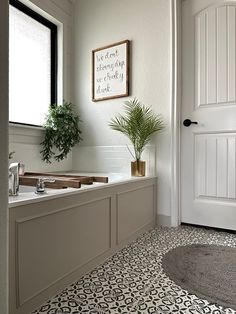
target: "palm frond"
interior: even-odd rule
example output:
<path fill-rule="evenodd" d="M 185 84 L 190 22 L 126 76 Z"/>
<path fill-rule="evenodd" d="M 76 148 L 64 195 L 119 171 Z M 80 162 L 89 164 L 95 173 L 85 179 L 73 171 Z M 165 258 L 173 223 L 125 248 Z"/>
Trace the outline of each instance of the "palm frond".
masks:
<path fill-rule="evenodd" d="M 138 99 L 135 98 L 132 100 L 124 102 L 124 107 L 125 115 L 120 115 L 114 118 L 109 122 L 109 126 L 114 130 L 120 132 L 129 138 L 134 147 L 135 158 L 138 160 L 141 159 L 141 155 L 145 147 L 150 141 L 153 134 L 161 130 L 165 127 L 163 120 L 161 116 L 154 113 L 151 108 L 140 103 Z"/>

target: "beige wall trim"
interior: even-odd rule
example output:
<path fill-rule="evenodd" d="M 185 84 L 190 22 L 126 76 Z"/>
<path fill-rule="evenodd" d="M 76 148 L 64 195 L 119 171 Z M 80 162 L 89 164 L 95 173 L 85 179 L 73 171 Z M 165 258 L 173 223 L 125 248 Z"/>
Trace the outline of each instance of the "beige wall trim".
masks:
<path fill-rule="evenodd" d="M 107 195 L 104 197 L 99 197 L 90 201 L 82 202 L 83 203 L 79 202 L 72 205 L 74 206 L 67 206 L 59 209 L 55 209 L 46 213 L 35 215 L 25 217 L 27 218 L 17 219 L 16 222 L 18 224 L 23 223 L 28 221 L 41 218 L 47 216 L 56 214 L 56 213 L 68 210 L 70 210 L 79 206 L 81 206 L 95 203 L 98 201 L 109 199 L 110 200 L 112 196 L 111 195 Z"/>
<path fill-rule="evenodd" d="M 121 192 L 117 193 L 118 196 L 123 194 L 132 192 L 136 191 L 141 190 L 148 187 L 153 187 L 153 184 L 148 184 L 146 185 L 140 186 L 137 188 L 128 189 L 128 190 Z"/>
<path fill-rule="evenodd" d="M 8 42 L 9 38 L 8 31 L 8 17 L 9 15 L 8 0 L 2 0 L 0 6 L 0 70 L 0 102 L 1 106 L 0 121 L 0 192 L 0 255 L 0 313 L 8 314 Z"/>

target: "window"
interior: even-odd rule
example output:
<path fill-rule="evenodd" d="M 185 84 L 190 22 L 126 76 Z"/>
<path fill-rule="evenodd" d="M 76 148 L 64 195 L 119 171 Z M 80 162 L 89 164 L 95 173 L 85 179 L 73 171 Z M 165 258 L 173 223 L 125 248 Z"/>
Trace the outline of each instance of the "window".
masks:
<path fill-rule="evenodd" d="M 41 126 L 44 121 L 45 115 L 48 109 L 49 105 L 57 102 L 57 26 L 29 8 L 17 0 L 10 0 L 10 5 L 9 46 L 9 120 L 14 123 Z"/>

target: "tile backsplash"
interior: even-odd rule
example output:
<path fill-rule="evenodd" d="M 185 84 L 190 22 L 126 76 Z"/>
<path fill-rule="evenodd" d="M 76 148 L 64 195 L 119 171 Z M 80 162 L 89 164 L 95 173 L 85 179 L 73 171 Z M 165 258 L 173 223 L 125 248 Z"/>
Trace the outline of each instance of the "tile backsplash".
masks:
<path fill-rule="evenodd" d="M 72 162 L 72 169 L 81 171 L 90 172 L 101 172 L 124 173 L 130 173 L 130 163 L 133 159 L 127 147 L 128 146 L 78 146 L 74 148 Z M 144 151 L 142 160 L 146 160 L 146 171 L 147 175 L 151 175 L 155 174 L 155 145 L 148 145 Z M 132 147 L 128 148 L 132 151 Z"/>

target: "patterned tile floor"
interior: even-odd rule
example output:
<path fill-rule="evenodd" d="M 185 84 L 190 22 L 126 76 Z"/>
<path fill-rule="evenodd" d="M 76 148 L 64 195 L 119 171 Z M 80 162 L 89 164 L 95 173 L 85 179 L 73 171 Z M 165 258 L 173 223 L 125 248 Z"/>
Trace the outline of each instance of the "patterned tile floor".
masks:
<path fill-rule="evenodd" d="M 209 303 L 205 300 L 200 299 L 193 295 L 182 289 L 167 277 L 163 271 L 161 264 L 162 256 L 171 249 L 178 246 L 196 243 L 205 243 L 223 245 L 236 247 L 236 234 L 221 232 L 210 229 L 183 226 L 176 228 L 156 228 L 146 233 L 130 244 L 101 265 L 54 297 L 32 313 L 37 314 L 58 314 L 69 313 L 73 314 L 78 313 L 101 314 L 129 314 L 133 313 L 140 314 L 149 314 L 153 313 L 157 314 L 172 313 L 190 314 L 204 313 L 225 314 L 236 313 L 231 309 L 223 309 L 219 306 Z"/>

